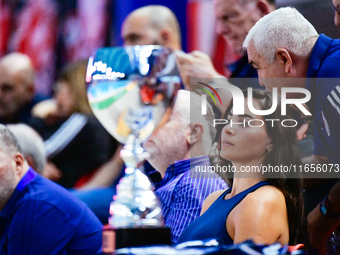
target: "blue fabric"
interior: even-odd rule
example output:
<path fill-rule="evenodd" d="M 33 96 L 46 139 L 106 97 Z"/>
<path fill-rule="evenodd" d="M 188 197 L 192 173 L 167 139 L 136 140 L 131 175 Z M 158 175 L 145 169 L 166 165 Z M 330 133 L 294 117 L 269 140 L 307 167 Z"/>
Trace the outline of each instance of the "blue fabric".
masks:
<path fill-rule="evenodd" d="M 179 242 L 182 242 L 194 240 L 201 240 L 209 238 L 214 238 L 218 239 L 220 243 L 228 245 L 233 244 L 233 241 L 229 235 L 226 228 L 226 221 L 229 214 L 235 206 L 236 206 L 250 193 L 261 187 L 270 184 L 266 181 L 262 181 L 258 183 L 238 194 L 229 199 L 225 200 L 224 198 L 227 194 L 231 192 L 231 188 L 226 191 L 207 209 L 205 213 L 201 215 L 198 219 L 191 223 L 183 232 L 179 239 Z"/>
<path fill-rule="evenodd" d="M 208 195 L 213 192 L 227 187 L 226 183 L 214 173 L 210 173 L 210 176 L 196 174 L 189 169 L 193 169 L 197 166 L 210 166 L 209 156 L 202 156 L 196 158 L 178 161 L 168 167 L 164 177 L 160 183 L 156 184 L 156 188 L 155 192 L 158 196 L 161 202 L 165 224 L 167 226 L 171 228 L 171 237 L 173 242 L 176 242 L 181 233 L 189 224 L 191 222 L 199 216 L 203 202 Z"/>
<path fill-rule="evenodd" d="M 0 213 L 0 254 L 4 255 L 9 254 L 33 254 L 37 255 L 42 254 L 68 254 L 79 254 L 86 255 L 95 254 L 101 248 L 101 230 L 102 226 L 100 222 L 84 203 L 78 200 L 67 191 L 56 184 L 38 175 L 30 168 L 18 185 L 8 202 Z"/>
<path fill-rule="evenodd" d="M 321 33 L 312 51 L 309 63 L 307 78 L 318 78 L 316 79 L 307 79 L 306 87 L 311 93 L 312 97 L 308 104 L 308 105 L 312 112 L 315 122 L 314 155 L 327 157 L 331 163 L 340 163 L 340 134 L 339 130 L 340 124 L 340 70 L 339 66 L 340 60 L 340 39 L 332 39 L 322 34 Z"/>
<path fill-rule="evenodd" d="M 86 204 L 93 212 L 98 218 L 101 222 L 103 224 L 107 224 L 108 222 L 108 218 L 111 216 L 109 212 L 110 204 L 113 200 L 113 197 L 116 193 L 116 185 L 112 185 L 111 187 L 103 188 L 98 188 L 89 190 L 79 191 L 74 190 L 72 193 L 74 195 Z"/>

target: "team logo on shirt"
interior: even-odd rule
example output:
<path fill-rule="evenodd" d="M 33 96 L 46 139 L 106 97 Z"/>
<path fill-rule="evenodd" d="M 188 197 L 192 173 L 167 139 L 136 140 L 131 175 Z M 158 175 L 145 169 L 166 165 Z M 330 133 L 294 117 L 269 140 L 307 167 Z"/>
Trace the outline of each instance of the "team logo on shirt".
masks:
<path fill-rule="evenodd" d="M 332 106 L 336 109 L 339 114 L 340 114 L 340 87 L 338 84 L 337 87 L 331 91 L 329 95 L 327 97 L 328 100 Z"/>

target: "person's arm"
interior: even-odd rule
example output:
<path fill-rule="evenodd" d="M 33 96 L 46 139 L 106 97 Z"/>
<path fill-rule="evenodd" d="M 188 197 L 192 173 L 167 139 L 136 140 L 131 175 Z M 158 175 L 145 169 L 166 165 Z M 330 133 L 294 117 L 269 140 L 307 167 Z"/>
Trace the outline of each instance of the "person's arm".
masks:
<path fill-rule="evenodd" d="M 211 61 L 210 57 L 206 54 L 197 50 L 187 54 L 181 51 L 176 51 L 177 66 L 179 70 L 182 81 L 185 86 L 185 89 L 190 90 L 190 78 L 194 78 L 211 79 L 220 78 L 213 81 L 218 85 L 223 86 L 228 86 L 229 82 L 226 77 L 218 73 L 215 69 Z M 227 89 L 219 88 L 215 88 L 221 99 L 223 106 L 217 103 L 217 106 L 223 114 L 230 102 L 232 98 L 231 92 Z M 214 93 L 214 97 L 218 102 L 219 100 Z"/>
<path fill-rule="evenodd" d="M 230 213 L 227 222 L 227 228 L 229 235 L 234 232 L 234 236 L 231 236 L 236 244 L 241 243 L 247 240 L 251 240 L 257 244 L 272 244 L 278 242 L 282 244 L 288 244 L 289 236 L 283 236 L 285 235 L 289 235 L 286 204 L 284 196 L 280 191 L 273 187 L 265 187 L 261 190 L 258 190 L 247 195 L 244 199 L 234 210 L 234 214 Z"/>
<path fill-rule="evenodd" d="M 308 222 L 308 231 L 309 237 L 311 244 L 319 250 L 320 255 L 324 254 L 325 250 L 326 240 L 330 237 L 332 233 L 340 224 L 340 219 L 333 219 L 329 217 L 322 215 L 320 211 L 320 204 L 311 212 L 310 212 L 307 218 Z M 338 182 L 332 189 L 329 194 L 327 200 L 329 203 L 329 210 L 333 213 L 340 214 L 340 182 Z"/>
<path fill-rule="evenodd" d="M 48 161 L 45 166 L 42 176 L 44 176 L 46 178 L 55 182 L 57 182 L 63 175 L 62 171 L 59 170 L 53 163 Z"/>
<path fill-rule="evenodd" d="M 176 243 L 183 230 L 194 220 L 199 216 L 201 208 L 202 201 L 198 195 L 198 190 L 192 185 L 182 186 L 180 189 L 175 190 L 174 196 L 170 206 L 170 210 L 165 220 L 166 226 L 171 226 L 171 230 L 172 242 Z"/>
<path fill-rule="evenodd" d="M 37 255 L 42 254 L 61 254 L 68 249 L 71 249 L 79 254 L 96 254 L 100 247 L 101 243 L 101 223 L 95 218 L 90 218 L 82 219 L 86 214 L 79 214 L 79 219 L 71 219 L 55 206 L 44 201 L 36 200 L 27 200 L 20 203 L 12 219 L 9 227 L 7 244 L 8 254 L 33 254 Z M 87 229 L 81 233 L 73 221 L 84 221 L 81 227 L 86 227 Z"/>
<path fill-rule="evenodd" d="M 216 71 L 209 56 L 202 52 L 198 51 L 194 51 L 190 53 L 185 53 L 181 51 L 176 51 L 176 55 L 178 70 L 179 68 L 181 78 L 183 83 L 188 91 L 190 88 L 190 77 L 197 78 L 217 78 L 224 77 Z"/>
<path fill-rule="evenodd" d="M 92 178 L 82 187 L 78 190 L 85 190 L 98 188 L 103 187 L 109 187 L 120 174 L 123 165 L 123 161 L 120 156 L 120 152 L 123 146 L 124 145 L 119 145 L 111 159 L 98 169 Z"/>

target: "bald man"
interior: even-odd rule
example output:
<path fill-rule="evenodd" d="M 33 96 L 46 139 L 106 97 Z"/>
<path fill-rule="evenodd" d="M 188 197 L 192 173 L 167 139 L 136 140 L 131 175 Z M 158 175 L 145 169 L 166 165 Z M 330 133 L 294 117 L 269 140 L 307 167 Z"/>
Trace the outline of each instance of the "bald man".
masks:
<path fill-rule="evenodd" d="M 177 19 L 174 13 L 168 8 L 164 6 L 154 5 L 150 5 L 137 9 L 128 15 L 123 24 L 122 29 L 122 36 L 125 46 L 136 45 L 160 45 L 171 48 L 175 50 L 181 50 L 181 42 L 180 27 Z"/>
<path fill-rule="evenodd" d="M 20 53 L 11 53 L 0 59 L 0 123 L 6 124 L 13 123 L 28 123 L 31 116 L 30 112 L 34 105 L 43 99 L 41 96 L 35 96 L 35 86 L 34 82 L 35 76 L 35 71 L 32 63 L 28 56 Z"/>

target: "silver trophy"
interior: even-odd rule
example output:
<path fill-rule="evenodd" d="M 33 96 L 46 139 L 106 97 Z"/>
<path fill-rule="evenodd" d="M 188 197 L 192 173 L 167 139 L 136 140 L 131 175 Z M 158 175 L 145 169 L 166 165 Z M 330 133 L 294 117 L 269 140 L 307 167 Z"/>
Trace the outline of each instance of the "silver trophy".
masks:
<path fill-rule="evenodd" d="M 117 239 L 117 233 L 123 229 L 130 229 L 130 235 L 135 235 L 131 229 L 156 229 L 164 226 L 160 204 L 153 191 L 153 185 L 140 169 L 140 164 L 148 157 L 148 153 L 142 148 L 141 143 L 147 139 L 167 115 L 177 92 L 180 87 L 180 79 L 178 73 L 174 54 L 170 49 L 152 45 L 136 46 L 105 48 L 98 49 L 94 55 L 89 60 L 86 77 L 88 84 L 88 98 L 92 111 L 108 132 L 125 145 L 121 152 L 121 156 L 126 165 L 125 174 L 117 186 L 117 194 L 110 206 L 110 214 L 108 230 L 113 230 L 114 234 L 106 231 L 107 236 L 103 235 L 103 251 L 107 252 L 128 245 L 138 245 L 138 242 L 122 241 Z M 140 241 L 142 245 L 151 243 Z M 136 237 L 132 239 L 140 239 L 141 236 Z M 111 243 L 112 235 L 115 240 Z M 146 237 L 146 232 L 141 234 Z M 123 236 L 128 234 L 122 232 Z"/>

